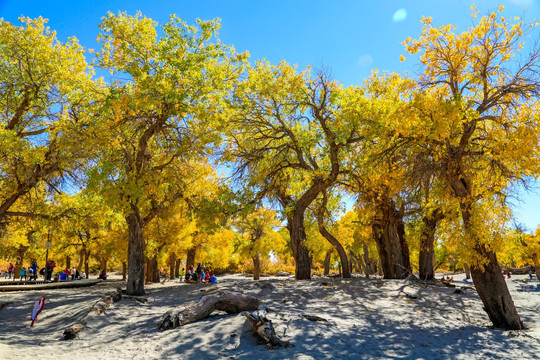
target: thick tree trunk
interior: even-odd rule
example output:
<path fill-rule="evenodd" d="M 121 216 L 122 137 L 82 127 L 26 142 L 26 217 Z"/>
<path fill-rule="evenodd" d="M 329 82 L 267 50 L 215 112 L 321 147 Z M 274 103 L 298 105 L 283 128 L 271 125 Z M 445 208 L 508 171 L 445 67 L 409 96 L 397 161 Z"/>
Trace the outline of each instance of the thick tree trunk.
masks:
<path fill-rule="evenodd" d="M 471 264 L 470 268 L 473 281 L 477 291 L 484 305 L 484 309 L 495 327 L 513 330 L 520 330 L 524 328 L 523 324 L 518 314 L 509 291 L 506 283 L 502 274 L 502 270 L 497 261 L 496 254 L 487 248 L 477 236 L 473 229 L 474 225 L 471 220 L 473 206 L 470 195 L 471 184 L 466 176 L 455 176 L 449 177 L 450 183 L 455 194 L 460 199 L 460 209 L 464 228 L 466 236 L 470 239 L 471 243 L 475 244 L 471 250 L 477 257 L 486 261 L 483 265 Z M 454 169 L 456 175 L 460 175 L 459 168 Z"/>
<path fill-rule="evenodd" d="M 331 256 L 333 251 L 332 250 L 328 250 L 325 257 L 324 264 L 324 275 L 327 276 L 329 275 L 330 266 Z"/>
<path fill-rule="evenodd" d="M 342 271 L 341 273 L 343 278 L 351 278 L 351 274 L 350 269 L 349 262 L 347 254 L 345 250 L 339 241 L 327 230 L 322 222 L 322 218 L 319 218 L 318 225 L 320 234 L 336 249 L 340 258 Z"/>
<path fill-rule="evenodd" d="M 196 269 L 194 265 L 195 265 L 195 260 L 196 252 L 197 248 L 195 247 L 192 248 L 187 251 L 186 268 L 185 270 L 187 274 L 187 272 L 193 265 L 195 271 L 195 269 Z"/>
<path fill-rule="evenodd" d="M 464 264 L 465 273 L 466 275 L 466 279 L 471 279 L 471 275 L 470 268 L 468 265 L 469 264 Z"/>
<path fill-rule="evenodd" d="M 481 299 L 484 304 L 484 308 L 495 327 L 516 330 L 520 330 L 524 328 L 523 324 L 518 314 L 509 291 L 496 257 L 495 253 L 487 249 L 482 245 L 478 245 L 475 250 L 480 255 L 488 260 L 483 269 L 479 266 L 471 266 L 471 273 L 474 284 Z"/>
<path fill-rule="evenodd" d="M 198 321 L 207 317 L 215 310 L 220 310 L 229 313 L 238 313 L 242 311 L 251 311 L 256 310 L 261 303 L 261 301 L 251 296 L 233 292 L 225 291 L 218 291 L 203 295 L 199 300 L 187 304 L 181 307 L 178 311 L 169 313 L 165 315 L 158 328 L 162 330 L 167 330 Z"/>
<path fill-rule="evenodd" d="M 153 283 L 158 283 L 160 282 L 159 275 L 159 271 L 158 264 L 157 255 L 152 256 L 152 257 L 147 259 L 146 280 L 146 282 Z"/>
<path fill-rule="evenodd" d="M 258 254 L 257 254 L 253 256 L 252 255 L 253 265 L 253 279 L 255 280 L 259 280 L 260 278 L 260 258 Z"/>
<path fill-rule="evenodd" d="M 430 280 L 434 278 L 434 262 L 435 258 L 434 243 L 436 229 L 438 221 L 442 219 L 439 211 L 435 211 L 427 215 L 422 218 L 422 230 L 420 236 L 419 265 L 419 278 L 423 280 Z"/>
<path fill-rule="evenodd" d="M 379 204 L 379 214 L 378 219 L 372 224 L 372 232 L 378 249 L 381 269 L 385 279 L 402 279 L 409 275 L 411 271 L 408 247 L 404 237 L 404 229 L 403 216 L 400 211 L 395 210 L 394 205 L 392 201 L 386 201 Z"/>
<path fill-rule="evenodd" d="M 302 280 L 311 279 L 311 257 L 305 243 L 306 235 L 304 225 L 304 212 L 300 214 L 297 210 L 293 217 L 288 219 L 288 228 L 290 235 L 291 246 L 293 251 L 293 256 L 295 260 L 295 280 Z"/>
<path fill-rule="evenodd" d="M 143 228 L 143 221 L 137 209 L 126 217 L 129 233 L 128 238 L 128 270 L 127 287 L 126 291 L 128 295 L 144 295 L 144 251 Z"/>

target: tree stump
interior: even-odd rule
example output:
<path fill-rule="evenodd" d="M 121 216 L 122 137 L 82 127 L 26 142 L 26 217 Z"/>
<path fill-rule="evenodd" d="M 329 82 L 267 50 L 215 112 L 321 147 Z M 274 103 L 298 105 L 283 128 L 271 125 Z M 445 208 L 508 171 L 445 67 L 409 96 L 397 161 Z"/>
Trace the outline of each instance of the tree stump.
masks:
<path fill-rule="evenodd" d="M 274 348 L 294 346 L 287 341 L 280 340 L 275 332 L 275 330 L 270 320 L 267 319 L 266 315 L 266 311 L 260 310 L 251 313 L 247 312 L 243 312 L 242 315 L 246 316 L 252 327 L 255 331 L 265 342 L 267 347 Z"/>
<path fill-rule="evenodd" d="M 232 292 L 220 290 L 212 293 L 202 295 L 202 297 L 195 301 L 182 306 L 176 311 L 166 314 L 158 326 L 160 330 L 167 330 L 171 329 L 201 320 L 209 316 L 213 311 L 218 310 L 224 311 L 228 313 L 239 313 L 243 311 L 252 311 L 257 309 L 262 302 L 254 297 Z"/>
<path fill-rule="evenodd" d="M 108 308 L 114 303 L 122 300 L 122 291 L 119 287 L 116 294 L 108 296 L 100 300 L 95 303 L 87 314 L 80 322 L 73 325 L 64 331 L 62 339 L 65 340 L 70 340 L 75 338 L 86 326 L 89 317 L 93 316 L 100 315 Z"/>

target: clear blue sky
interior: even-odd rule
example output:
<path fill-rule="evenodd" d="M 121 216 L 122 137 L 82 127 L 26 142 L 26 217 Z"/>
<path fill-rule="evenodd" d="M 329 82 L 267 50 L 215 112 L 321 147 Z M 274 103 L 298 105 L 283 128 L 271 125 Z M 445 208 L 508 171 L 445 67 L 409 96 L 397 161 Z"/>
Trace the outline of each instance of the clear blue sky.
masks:
<path fill-rule="evenodd" d="M 122 11 L 132 14 L 138 11 L 162 24 L 166 22 L 170 14 L 174 13 L 190 24 L 197 19 L 222 18 L 220 39 L 240 51 L 249 50 L 252 60 L 264 58 L 273 63 L 283 60 L 301 67 L 310 65 L 328 68 L 336 79 L 346 85 L 358 85 L 375 69 L 405 73 L 415 73 L 414 59 L 401 63 L 398 57 L 405 52 L 401 43 L 408 35 L 415 39 L 421 32 L 421 16 L 431 16 L 435 25 L 452 23 L 462 30 L 471 24 L 470 9 L 471 1 L 453 0 L 394 1 L 390 0 L 335 0 L 297 0 L 245 0 L 241 1 L 213 0 L 195 1 L 169 0 L 152 1 L 126 0 L 118 1 L 90 0 L 60 1 L 0 0 L 0 17 L 11 22 L 17 22 L 17 18 L 22 15 L 30 17 L 42 16 L 49 19 L 49 26 L 56 31 L 61 41 L 75 35 L 84 47 L 90 48 L 97 47 L 96 38 L 100 19 L 109 11 L 115 12 Z M 475 1 L 476 7 L 483 13 L 505 5 L 505 16 L 522 16 L 529 20 L 540 18 L 540 0 L 520 0 L 490 1 Z M 522 203 L 515 206 L 518 221 L 533 231 L 540 222 L 540 190 L 533 193 L 522 192 L 520 196 Z"/>

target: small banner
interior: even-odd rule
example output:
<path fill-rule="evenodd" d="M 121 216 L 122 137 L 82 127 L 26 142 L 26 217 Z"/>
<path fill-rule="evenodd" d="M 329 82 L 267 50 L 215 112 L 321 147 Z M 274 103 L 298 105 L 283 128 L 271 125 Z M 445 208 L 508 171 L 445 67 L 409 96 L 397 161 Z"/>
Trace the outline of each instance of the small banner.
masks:
<path fill-rule="evenodd" d="M 38 314 L 41 312 L 44 306 L 45 300 L 45 296 L 43 296 L 40 300 L 36 301 L 32 312 L 31 319 L 32 321 L 30 326 L 32 327 L 34 323 L 37 319 Z"/>

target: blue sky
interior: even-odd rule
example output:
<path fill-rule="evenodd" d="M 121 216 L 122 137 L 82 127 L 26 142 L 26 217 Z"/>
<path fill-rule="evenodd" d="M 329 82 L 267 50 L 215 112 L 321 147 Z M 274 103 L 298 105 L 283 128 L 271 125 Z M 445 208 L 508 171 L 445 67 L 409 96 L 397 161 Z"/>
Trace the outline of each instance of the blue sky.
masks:
<path fill-rule="evenodd" d="M 61 41 L 75 35 L 83 46 L 90 48 L 97 47 L 96 39 L 100 18 L 111 12 L 125 11 L 133 15 L 137 10 L 161 24 L 167 22 L 169 15 L 174 13 L 187 22 L 192 23 L 197 19 L 222 18 L 220 38 L 225 44 L 232 45 L 239 51 L 249 50 L 252 60 L 264 58 L 273 63 L 283 60 L 301 67 L 312 65 L 317 68 L 326 67 L 339 82 L 348 85 L 358 85 L 375 69 L 405 73 L 415 73 L 416 68 L 413 57 L 402 63 L 398 58 L 405 53 L 401 43 L 408 35 L 415 39 L 421 32 L 421 16 L 431 16 L 435 25 L 451 23 L 463 30 L 471 24 L 470 9 L 471 1 L 453 0 L 416 0 L 412 1 L 366 0 L 305 1 L 259 0 L 228 1 L 224 0 L 188 1 L 177 0 L 145 1 L 133 0 L 112 1 L 98 0 L 58 1 L 0 0 L 0 17 L 14 23 L 20 15 L 31 17 L 42 16 L 49 19 L 49 26 L 56 31 Z M 520 0 L 490 1 L 475 1 L 476 7 L 483 13 L 505 5 L 505 16 L 520 16 L 530 20 L 540 18 L 540 0 Z M 522 203 L 515 206 L 518 221 L 524 223 L 532 232 L 540 222 L 540 191 L 521 194 Z"/>

